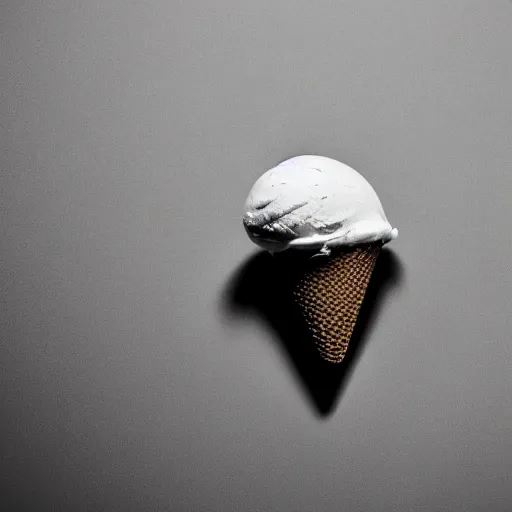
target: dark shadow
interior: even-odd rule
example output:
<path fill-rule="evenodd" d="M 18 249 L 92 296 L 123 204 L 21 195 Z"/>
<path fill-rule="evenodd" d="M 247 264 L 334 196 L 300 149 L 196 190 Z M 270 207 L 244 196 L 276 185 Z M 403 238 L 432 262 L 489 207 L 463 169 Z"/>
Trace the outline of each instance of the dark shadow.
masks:
<path fill-rule="evenodd" d="M 323 417 L 328 416 L 333 410 L 339 396 L 349 379 L 353 369 L 361 353 L 368 331 L 372 328 L 389 287 L 399 285 L 403 273 L 401 265 L 396 256 L 387 248 L 383 248 L 377 260 L 358 318 L 346 356 L 340 364 L 329 363 L 321 359 L 296 308 L 291 297 L 291 290 L 295 282 L 295 278 L 303 259 L 299 256 L 283 253 L 273 256 L 265 252 L 260 252 L 253 256 L 237 271 L 228 284 L 223 300 L 223 304 L 226 314 L 230 316 L 251 310 L 271 325 L 276 332 L 290 363 L 319 415 Z"/>

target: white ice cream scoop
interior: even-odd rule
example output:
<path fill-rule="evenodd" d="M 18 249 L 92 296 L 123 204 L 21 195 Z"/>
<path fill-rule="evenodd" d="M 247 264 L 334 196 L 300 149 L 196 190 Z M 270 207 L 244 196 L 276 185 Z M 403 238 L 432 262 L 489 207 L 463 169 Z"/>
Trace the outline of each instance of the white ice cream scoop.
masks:
<path fill-rule="evenodd" d="M 251 240 L 266 250 L 277 252 L 292 248 L 311 250 L 328 255 L 333 247 L 349 246 L 380 241 L 386 243 L 396 238 L 399 232 L 390 225 L 385 215 L 379 198 L 365 178 L 352 168 L 336 160 L 319 156 L 306 155 L 288 159 L 265 173 L 256 181 L 245 203 L 243 223 Z"/>

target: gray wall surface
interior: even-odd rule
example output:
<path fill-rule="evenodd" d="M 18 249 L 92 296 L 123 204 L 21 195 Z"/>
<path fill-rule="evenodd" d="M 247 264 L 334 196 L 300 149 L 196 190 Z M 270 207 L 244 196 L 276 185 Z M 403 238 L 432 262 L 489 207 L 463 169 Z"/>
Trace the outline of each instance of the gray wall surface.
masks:
<path fill-rule="evenodd" d="M 512 268 L 512 3 L 506 0 L 215 1 L 5 0 L 0 4 L 0 286 L 0 441 L 2 449 L 1 510 L 209 511 L 512 511 Z M 294 342 L 293 328 L 278 322 L 279 292 L 273 263 L 248 240 L 241 225 L 242 204 L 258 175 L 285 158 L 306 153 L 335 157 L 360 171 L 377 190 L 390 221 L 401 233 L 379 260 L 354 346 L 343 368 L 326 370 Z"/>

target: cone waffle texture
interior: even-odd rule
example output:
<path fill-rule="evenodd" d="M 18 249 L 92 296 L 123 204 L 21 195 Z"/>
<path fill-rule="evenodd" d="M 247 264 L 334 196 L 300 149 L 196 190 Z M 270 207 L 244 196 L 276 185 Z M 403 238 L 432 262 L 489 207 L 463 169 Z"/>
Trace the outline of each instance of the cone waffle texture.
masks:
<path fill-rule="evenodd" d="M 342 361 L 346 353 L 375 263 L 381 248 L 381 243 L 359 246 L 351 250 L 338 253 L 325 258 L 320 257 L 311 259 L 306 265 L 293 291 L 295 300 L 302 312 L 314 341 L 322 357 L 328 361 L 338 363 Z"/>

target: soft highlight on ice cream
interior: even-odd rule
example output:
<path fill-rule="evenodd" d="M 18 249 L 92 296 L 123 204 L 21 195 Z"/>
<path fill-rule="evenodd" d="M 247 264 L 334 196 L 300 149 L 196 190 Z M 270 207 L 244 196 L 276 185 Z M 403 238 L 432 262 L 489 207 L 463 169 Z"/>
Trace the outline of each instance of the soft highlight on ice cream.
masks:
<path fill-rule="evenodd" d="M 380 241 L 386 243 L 396 238 L 399 232 L 388 222 L 377 194 L 363 176 L 350 167 L 336 160 L 320 156 L 306 155 L 288 159 L 265 173 L 256 181 L 245 203 L 243 222 L 250 239 L 259 246 L 272 252 L 278 252 L 288 249 L 305 249 L 327 254 L 335 247 L 350 246 Z"/>

